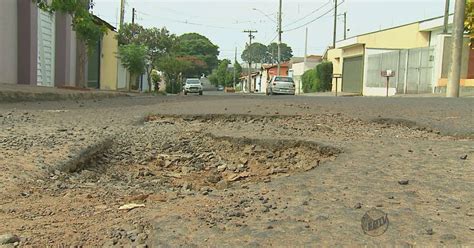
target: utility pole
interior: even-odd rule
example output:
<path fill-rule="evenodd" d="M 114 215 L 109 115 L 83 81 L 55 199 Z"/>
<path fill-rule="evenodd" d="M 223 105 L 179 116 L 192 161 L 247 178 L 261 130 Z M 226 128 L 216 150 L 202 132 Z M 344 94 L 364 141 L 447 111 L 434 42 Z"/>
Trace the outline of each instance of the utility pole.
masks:
<path fill-rule="evenodd" d="M 348 39 L 347 38 L 347 12 L 344 12 L 344 40 Z"/>
<path fill-rule="evenodd" d="M 334 22 L 333 39 L 333 48 L 337 47 L 336 46 L 336 42 L 337 26 L 337 12 L 338 0 L 335 0 L 334 13 Z"/>
<path fill-rule="evenodd" d="M 235 49 L 234 61 L 233 70 L 233 87 L 235 90 L 236 80 L 236 70 L 235 66 L 237 62 L 237 46 Z"/>
<path fill-rule="evenodd" d="M 308 27 L 306 27 L 305 38 L 305 45 L 304 60 L 304 66 L 306 66 L 307 58 L 308 42 Z"/>
<path fill-rule="evenodd" d="M 120 15 L 120 28 L 122 28 L 124 23 L 125 9 L 125 1 L 127 0 L 121 0 Z"/>
<path fill-rule="evenodd" d="M 282 34 L 282 0 L 279 0 L 279 4 L 278 23 L 278 34 L 279 38 L 278 45 L 278 60 L 277 75 L 280 76 L 281 64 L 281 52 Z"/>
<path fill-rule="evenodd" d="M 304 56 L 303 71 L 306 71 L 306 67 L 308 54 L 308 27 L 306 27 L 305 34 L 305 49 Z M 302 93 L 300 92 L 302 80 L 299 80 L 297 92 L 297 94 L 298 94 Z"/>
<path fill-rule="evenodd" d="M 132 8 L 132 24 L 135 24 L 135 20 L 136 12 L 135 8 Z"/>
<path fill-rule="evenodd" d="M 448 82 L 447 89 L 447 97 L 459 97 L 459 91 L 460 79 L 462 56 L 463 44 L 464 24 L 465 10 L 466 4 L 466 0 L 456 0 L 455 5 L 454 22 L 453 24 L 454 26 L 452 34 L 453 34 L 451 65 Z"/>
<path fill-rule="evenodd" d="M 445 10 L 444 19 L 444 25 L 443 34 L 447 34 L 448 32 L 449 16 L 450 4 L 450 0 L 446 0 Z"/>
<path fill-rule="evenodd" d="M 248 60 L 249 58 L 248 64 L 249 62 L 248 72 L 248 76 L 247 89 L 250 94 L 251 87 L 250 86 L 252 76 L 251 75 L 251 70 L 252 58 L 251 47 L 253 38 L 255 38 L 256 37 L 252 34 L 259 32 L 255 30 L 245 30 L 242 32 L 247 33 L 249 33 L 249 42 L 248 46 L 249 56 Z"/>

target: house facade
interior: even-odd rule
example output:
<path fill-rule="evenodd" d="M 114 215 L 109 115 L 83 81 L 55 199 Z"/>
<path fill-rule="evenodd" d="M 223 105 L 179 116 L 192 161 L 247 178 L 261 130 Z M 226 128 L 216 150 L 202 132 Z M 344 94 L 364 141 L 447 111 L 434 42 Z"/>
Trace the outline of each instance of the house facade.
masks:
<path fill-rule="evenodd" d="M 116 38 L 117 33 L 114 27 L 105 21 L 96 16 L 94 16 L 96 22 L 99 23 L 107 28 L 106 32 L 101 39 L 88 54 L 87 65 L 87 87 L 89 88 L 105 90 L 117 90 L 118 86 L 118 73 L 119 69 L 118 50 L 118 42 Z"/>
<path fill-rule="evenodd" d="M 326 59 L 332 62 L 334 73 L 342 74 L 342 80 L 339 79 L 337 89 L 334 78 L 333 83 L 333 91 L 356 93 L 369 96 L 382 96 L 386 94 L 386 78 L 381 76 L 381 71 L 388 70 L 395 71 L 395 76 L 389 79 L 389 95 L 402 94 L 411 94 L 443 92 L 446 90 L 447 74 L 450 67 L 450 52 L 451 36 L 443 33 L 443 16 L 357 36 L 337 42 L 335 49 L 328 49 L 325 55 Z M 462 67 L 462 80 L 461 85 L 464 90 L 471 90 L 474 86 L 474 81 L 470 72 L 474 62 L 472 58 L 472 51 L 469 46 L 466 38 L 463 52 Z M 449 22 L 452 23 L 452 15 Z"/>
<path fill-rule="evenodd" d="M 24 84 L 40 86 L 68 88 L 85 87 L 108 90 L 117 90 L 119 65 L 117 57 L 118 45 L 115 28 L 101 19 L 96 17 L 96 21 L 105 25 L 109 30 L 89 55 L 86 46 L 81 46 L 72 27 L 72 18 L 69 14 L 59 13 L 52 14 L 39 9 L 32 0 L 3 0 L 0 10 L 0 30 L 2 34 L 0 38 L 0 67 L 3 71 L 0 75 L 0 83 L 15 84 Z M 87 79 L 86 85 L 79 85 L 77 82 Z"/>
<path fill-rule="evenodd" d="M 260 82 L 257 86 L 258 93 L 265 93 L 268 84 L 272 77 L 278 75 L 278 65 L 267 65 L 263 64 L 261 68 L 260 78 Z M 289 74 L 289 64 L 288 62 L 286 63 L 282 63 L 280 66 L 280 75 L 283 76 L 288 76 Z"/>
<path fill-rule="evenodd" d="M 76 69 L 77 65 L 76 56 L 77 50 L 75 33 L 72 29 L 71 24 L 71 16 L 59 13 L 53 14 L 40 10 L 31 0 L 3 0 L 0 12 L 0 30 L 2 34 L 0 37 L 0 67 L 4 70 L 0 75 L 0 83 L 17 84 L 22 84 L 57 87 L 69 86 L 73 86 L 76 80 Z"/>

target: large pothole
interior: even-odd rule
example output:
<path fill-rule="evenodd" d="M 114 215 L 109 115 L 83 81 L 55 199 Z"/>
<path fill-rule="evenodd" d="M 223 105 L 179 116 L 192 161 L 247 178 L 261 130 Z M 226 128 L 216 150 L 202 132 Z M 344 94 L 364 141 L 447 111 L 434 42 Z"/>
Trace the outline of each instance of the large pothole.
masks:
<path fill-rule="evenodd" d="M 104 187 L 136 189 L 148 192 L 155 192 L 163 190 L 178 190 L 185 191 L 223 189 L 230 187 L 235 184 L 243 185 L 248 183 L 267 182 L 277 177 L 299 173 L 313 169 L 321 163 L 335 158 L 341 149 L 313 141 L 304 141 L 291 138 L 273 137 L 262 138 L 257 136 L 251 138 L 231 133 L 224 135 L 213 134 L 212 130 L 206 128 L 209 122 L 222 123 L 238 121 L 235 117 L 218 116 L 186 117 L 168 117 L 150 118 L 146 124 L 138 129 L 118 135 L 112 145 L 101 154 L 94 153 L 92 159 L 83 159 L 78 163 L 74 163 L 75 170 L 65 166 L 69 172 L 78 171 L 68 178 L 74 182 L 99 184 Z M 268 118 L 273 119 L 278 117 L 256 117 L 246 116 L 245 122 L 259 122 Z M 224 131 L 226 126 L 222 124 Z M 86 161 L 85 165 L 81 161 Z"/>

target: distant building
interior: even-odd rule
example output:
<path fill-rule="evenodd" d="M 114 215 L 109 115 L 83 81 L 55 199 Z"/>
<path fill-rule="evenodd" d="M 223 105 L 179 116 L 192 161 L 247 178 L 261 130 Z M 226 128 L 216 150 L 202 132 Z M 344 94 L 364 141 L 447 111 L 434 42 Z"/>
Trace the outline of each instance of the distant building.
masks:
<path fill-rule="evenodd" d="M 263 64 L 261 68 L 261 70 L 260 83 L 256 85 L 255 86 L 257 92 L 261 93 L 265 93 L 268 84 L 272 77 L 278 75 L 278 65 L 273 65 Z M 288 76 L 289 74 L 289 62 L 285 62 L 280 65 L 280 76 Z"/>
<path fill-rule="evenodd" d="M 370 96 L 378 96 L 385 95 L 386 89 L 386 79 L 381 76 L 381 70 L 395 70 L 395 77 L 390 79 L 389 95 L 445 92 L 446 88 L 448 71 L 450 67 L 451 41 L 451 36 L 443 33 L 443 17 L 438 17 L 356 36 L 337 42 L 335 49 L 329 48 L 325 53 L 324 58 L 332 62 L 334 73 L 342 73 L 342 84 L 340 79 L 337 90 L 333 81 L 333 91 L 359 93 Z M 464 91 L 470 90 L 474 91 L 474 51 L 469 46 L 469 40 L 466 36 L 463 52 L 462 65 L 461 86 Z M 452 15 L 450 21 L 450 30 L 452 21 Z"/>

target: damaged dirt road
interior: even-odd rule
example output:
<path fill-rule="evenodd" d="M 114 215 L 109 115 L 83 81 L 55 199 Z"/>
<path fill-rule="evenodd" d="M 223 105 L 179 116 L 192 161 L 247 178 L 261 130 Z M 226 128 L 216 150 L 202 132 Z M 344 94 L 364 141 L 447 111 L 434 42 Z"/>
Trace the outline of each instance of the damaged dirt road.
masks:
<path fill-rule="evenodd" d="M 474 245 L 474 99 L 410 98 L 392 98 L 274 97 L 234 96 L 146 97 L 121 98 L 98 101 L 22 103 L 0 105 L 0 246 L 109 247 L 203 247 L 241 246 L 260 247 L 317 246 L 436 245 Z M 367 211 L 375 208 L 384 212 L 388 220 L 379 236 L 366 235 L 361 221 Z"/>

